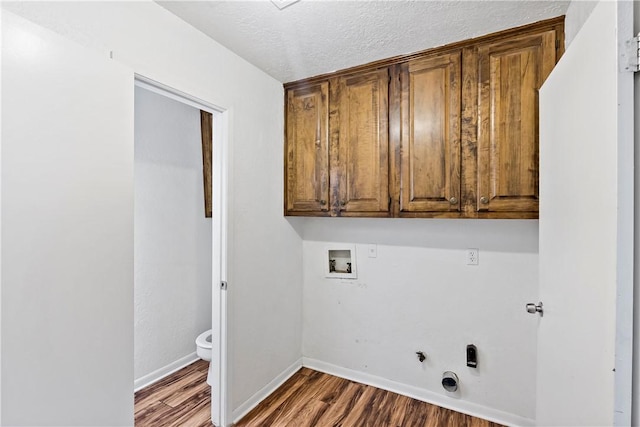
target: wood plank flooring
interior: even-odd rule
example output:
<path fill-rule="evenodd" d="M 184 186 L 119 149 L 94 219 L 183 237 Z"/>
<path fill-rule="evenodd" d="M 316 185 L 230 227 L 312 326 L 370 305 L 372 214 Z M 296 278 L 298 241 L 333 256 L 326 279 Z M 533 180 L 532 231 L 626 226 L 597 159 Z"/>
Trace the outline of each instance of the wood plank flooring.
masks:
<path fill-rule="evenodd" d="M 500 427 L 500 425 L 432 405 L 394 393 L 308 369 L 304 367 L 237 423 L 235 427 Z M 136 393 L 135 398 L 135 427 L 212 427 L 209 417 L 210 413 L 210 389 L 206 382 L 208 362 L 199 361 Z"/>
<path fill-rule="evenodd" d="M 208 362 L 200 360 L 153 384 L 135 393 L 135 427 L 212 427 L 213 425 L 210 420 L 210 387 L 206 382 L 208 367 Z"/>
<path fill-rule="evenodd" d="M 236 424 L 236 427 L 261 427 L 266 426 L 289 427 L 499 427 L 501 425 L 436 406 L 394 393 L 315 371 L 306 368 L 302 368 L 273 393 Z"/>

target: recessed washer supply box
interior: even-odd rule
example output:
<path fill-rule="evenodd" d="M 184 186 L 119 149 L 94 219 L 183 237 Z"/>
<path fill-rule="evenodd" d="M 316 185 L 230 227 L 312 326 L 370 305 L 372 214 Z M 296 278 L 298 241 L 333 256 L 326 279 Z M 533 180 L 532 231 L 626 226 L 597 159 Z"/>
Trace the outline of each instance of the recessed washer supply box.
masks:
<path fill-rule="evenodd" d="M 325 277 L 329 278 L 350 279 L 357 279 L 356 252 L 355 245 L 343 244 L 328 245 L 324 253 L 323 262 L 325 274 Z"/>

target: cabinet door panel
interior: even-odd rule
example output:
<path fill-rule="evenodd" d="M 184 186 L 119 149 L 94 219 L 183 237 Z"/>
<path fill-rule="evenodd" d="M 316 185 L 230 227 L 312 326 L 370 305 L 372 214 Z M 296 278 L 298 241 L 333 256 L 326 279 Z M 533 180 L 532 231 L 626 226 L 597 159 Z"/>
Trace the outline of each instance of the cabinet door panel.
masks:
<path fill-rule="evenodd" d="M 538 211 L 538 90 L 555 64 L 555 30 L 480 46 L 478 50 L 479 72 L 478 169 L 478 196 L 477 207 L 479 211 Z"/>
<path fill-rule="evenodd" d="M 461 56 L 460 51 L 403 64 L 401 72 L 401 115 L 402 119 L 400 168 L 401 172 L 400 207 L 401 212 L 443 212 L 460 210 L 460 88 Z"/>
<path fill-rule="evenodd" d="M 309 212 L 328 212 L 329 206 L 328 145 L 328 81 L 299 89 L 292 89 L 287 92 L 287 119 L 286 124 L 287 140 L 286 213 L 291 214 Z"/>
<path fill-rule="evenodd" d="M 339 185 L 336 206 L 344 214 L 355 213 L 386 214 L 390 211 L 389 192 L 388 98 L 389 75 L 387 68 L 352 77 L 343 77 L 338 80 L 338 101 L 339 123 L 337 142 L 337 165 Z"/>

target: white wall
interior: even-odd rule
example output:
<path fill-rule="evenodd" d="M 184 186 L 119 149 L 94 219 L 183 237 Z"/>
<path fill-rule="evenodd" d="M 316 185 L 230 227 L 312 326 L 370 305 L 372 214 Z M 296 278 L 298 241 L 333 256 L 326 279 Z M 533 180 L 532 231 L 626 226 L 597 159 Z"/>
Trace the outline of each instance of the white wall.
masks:
<path fill-rule="evenodd" d="M 505 422 L 529 423 L 535 412 L 536 346 L 536 318 L 526 313 L 524 307 L 527 302 L 537 302 L 538 278 L 538 221 L 382 219 L 291 219 L 304 238 L 304 324 L 303 353 L 306 364 L 340 372 L 345 368 L 357 377 L 385 386 L 393 380 L 395 389 L 448 406 Z M 326 242 L 356 243 L 358 279 L 354 280 L 326 279 L 323 274 Z M 441 375 L 446 370 L 455 370 L 461 381 L 461 393 L 450 399 L 441 385 Z M 479 348 L 479 366 L 476 370 L 466 367 L 465 345 L 472 343 Z M 467 248 L 479 248 L 479 266 L 467 266 L 465 257 Z M 366 246 L 370 243 L 377 244 L 377 258 L 368 258 Z M 418 362 L 415 353 L 420 349 L 429 355 L 423 365 Z"/>
<path fill-rule="evenodd" d="M 133 421 L 133 397 L 131 392 L 133 372 L 133 102 L 132 71 L 61 37 L 5 11 L 2 17 L 2 386 L 3 411 L 1 423 L 6 426 L 128 426 Z"/>
<path fill-rule="evenodd" d="M 574 0 L 570 2 L 565 15 L 565 50 L 567 49 L 590 15 L 595 7 L 598 3 L 598 1 L 584 0 Z"/>
<path fill-rule="evenodd" d="M 236 408 L 299 359 L 301 352 L 302 246 L 300 238 L 283 216 L 283 147 L 283 89 L 281 84 L 154 3 L 146 2 L 120 2 L 2 3 L 5 7 L 86 46 L 101 52 L 106 58 L 111 50 L 114 60 L 127 65 L 137 73 L 215 105 L 229 109 L 229 189 L 229 318 L 232 407 Z"/>
<path fill-rule="evenodd" d="M 134 288 L 134 375 L 136 380 L 195 353 L 194 339 L 201 333 L 211 328 L 212 274 L 211 218 L 205 218 L 204 206 L 200 117 L 200 110 L 137 86 L 135 92 L 135 141 Z"/>

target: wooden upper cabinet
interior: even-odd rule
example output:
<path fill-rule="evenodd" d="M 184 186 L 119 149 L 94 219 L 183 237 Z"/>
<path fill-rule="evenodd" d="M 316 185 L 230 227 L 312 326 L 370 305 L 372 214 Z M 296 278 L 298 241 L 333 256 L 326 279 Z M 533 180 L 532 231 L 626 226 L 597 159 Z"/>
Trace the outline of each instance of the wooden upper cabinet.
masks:
<path fill-rule="evenodd" d="M 539 172 L 538 151 L 538 91 L 556 63 L 556 32 L 554 28 L 542 32 L 514 37 L 499 41 L 479 45 L 477 50 L 478 78 L 478 110 L 477 161 L 478 166 L 476 210 L 492 212 L 538 212 L 538 176 Z"/>
<path fill-rule="evenodd" d="M 410 213 L 459 211 L 461 206 L 461 182 L 460 175 L 461 153 L 460 144 L 461 80 L 461 52 L 457 51 L 423 59 L 415 60 L 402 64 L 400 68 L 401 106 L 400 195 L 400 214 Z"/>
<path fill-rule="evenodd" d="M 285 214 L 313 216 L 482 218 L 538 218 L 539 189 L 538 92 L 563 52 L 564 16 L 425 51 L 285 84 L 286 120 L 285 167 Z"/>
<path fill-rule="evenodd" d="M 287 91 L 286 108 L 286 130 L 285 215 L 329 215 L 329 85 L 327 81 Z"/>
<path fill-rule="evenodd" d="M 388 90 L 389 86 L 389 72 L 387 68 L 351 76 L 347 76 L 332 80 L 331 122 L 332 132 L 332 156 L 331 160 L 332 182 L 337 184 L 334 188 L 333 208 L 343 216 L 390 216 L 389 180 Z"/>

